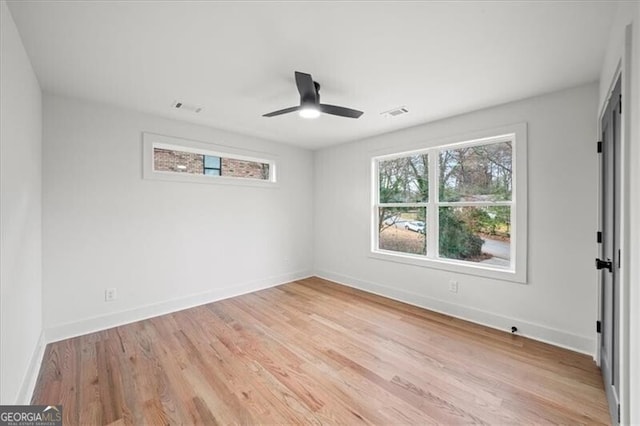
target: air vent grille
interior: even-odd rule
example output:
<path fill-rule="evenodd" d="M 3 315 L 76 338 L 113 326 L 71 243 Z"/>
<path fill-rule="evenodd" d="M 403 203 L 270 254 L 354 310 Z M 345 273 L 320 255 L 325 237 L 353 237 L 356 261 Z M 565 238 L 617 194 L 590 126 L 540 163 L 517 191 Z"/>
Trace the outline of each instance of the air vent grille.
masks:
<path fill-rule="evenodd" d="M 171 106 L 174 109 L 196 113 L 200 113 L 203 109 L 204 108 L 193 104 L 190 104 L 179 101 L 174 101 Z"/>
<path fill-rule="evenodd" d="M 405 107 L 407 106 L 400 106 L 387 111 L 381 113 L 381 116 L 382 115 L 386 117 L 394 117 L 408 113 L 410 111 Z"/>

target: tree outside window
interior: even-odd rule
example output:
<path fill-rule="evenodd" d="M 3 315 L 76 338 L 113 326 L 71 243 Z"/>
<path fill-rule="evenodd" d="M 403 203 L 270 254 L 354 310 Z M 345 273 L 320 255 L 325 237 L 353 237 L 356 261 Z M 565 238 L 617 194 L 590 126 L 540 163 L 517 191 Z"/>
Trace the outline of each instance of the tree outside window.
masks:
<path fill-rule="evenodd" d="M 377 250 L 458 262 L 468 262 L 500 268 L 512 268 L 511 231 L 512 216 L 514 204 L 513 195 L 512 140 L 501 140 L 432 148 L 412 153 L 382 157 L 374 160 L 377 177 L 376 210 Z"/>

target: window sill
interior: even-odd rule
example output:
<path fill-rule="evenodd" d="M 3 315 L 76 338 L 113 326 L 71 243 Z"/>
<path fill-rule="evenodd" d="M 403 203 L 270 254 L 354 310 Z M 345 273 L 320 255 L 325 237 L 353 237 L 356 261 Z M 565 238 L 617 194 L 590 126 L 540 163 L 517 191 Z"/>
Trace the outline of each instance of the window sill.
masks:
<path fill-rule="evenodd" d="M 279 187 L 279 184 L 271 181 L 247 178 L 235 178 L 220 176 L 194 175 L 194 174 L 157 171 L 151 170 L 145 170 L 142 177 L 147 180 L 155 180 L 179 182 L 206 184 L 233 185 L 238 186 L 247 186 L 269 188 L 275 188 Z"/>
<path fill-rule="evenodd" d="M 421 267 L 442 270 L 455 273 L 477 276 L 484 278 L 513 282 L 522 284 L 526 284 L 526 274 L 510 269 L 496 267 L 492 267 L 488 265 L 472 264 L 451 260 L 430 259 L 425 257 L 388 251 L 378 250 L 374 250 L 369 253 L 370 258 Z"/>

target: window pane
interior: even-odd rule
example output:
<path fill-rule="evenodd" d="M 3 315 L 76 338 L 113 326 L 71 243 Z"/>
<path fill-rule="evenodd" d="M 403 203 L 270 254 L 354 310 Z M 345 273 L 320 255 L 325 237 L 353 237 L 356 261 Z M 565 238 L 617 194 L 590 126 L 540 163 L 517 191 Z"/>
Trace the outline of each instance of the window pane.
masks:
<path fill-rule="evenodd" d="M 500 201 L 511 200 L 512 186 L 512 142 L 501 142 L 492 144 L 454 149 L 442 150 L 439 155 L 440 201 L 454 202 L 459 201 Z"/>
<path fill-rule="evenodd" d="M 205 155 L 204 158 L 204 167 L 207 168 L 220 169 L 220 157 Z"/>
<path fill-rule="evenodd" d="M 381 207 L 377 210 L 379 215 L 378 220 L 379 249 L 401 252 L 405 253 L 426 255 L 426 208 L 399 208 Z"/>
<path fill-rule="evenodd" d="M 506 267 L 510 267 L 511 259 L 511 235 L 510 224 L 511 206 L 493 206 L 491 207 L 439 207 L 439 253 L 441 258 L 454 259 Z"/>
<path fill-rule="evenodd" d="M 203 155 L 189 152 L 177 151 L 158 148 L 154 148 L 154 170 L 159 171 L 165 171 L 181 173 L 195 174 L 199 175 L 203 174 Z"/>
<path fill-rule="evenodd" d="M 266 180 L 270 180 L 270 165 L 259 161 L 241 160 L 232 158 L 220 157 L 213 155 L 205 155 L 184 151 L 159 148 L 154 148 L 153 152 L 154 158 L 154 170 L 159 171 L 183 173 L 212 176 L 221 176 L 237 178 L 244 178 Z"/>
<path fill-rule="evenodd" d="M 380 203 L 418 202 L 428 202 L 428 154 L 420 154 L 383 161 L 378 162 L 379 178 L 379 199 Z"/>
<path fill-rule="evenodd" d="M 269 180 L 269 164 L 228 158 L 222 158 L 221 166 L 222 168 L 222 176 L 229 177 L 250 178 L 254 179 Z"/>

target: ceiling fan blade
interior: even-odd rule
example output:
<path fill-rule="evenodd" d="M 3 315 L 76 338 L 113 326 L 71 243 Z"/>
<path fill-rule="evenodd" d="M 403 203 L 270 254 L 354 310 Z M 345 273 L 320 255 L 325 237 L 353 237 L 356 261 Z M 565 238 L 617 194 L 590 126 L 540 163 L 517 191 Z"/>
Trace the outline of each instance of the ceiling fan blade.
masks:
<path fill-rule="evenodd" d="M 364 112 L 344 107 L 337 106 L 325 104 L 319 104 L 320 111 L 329 114 L 343 117 L 354 118 L 359 118 Z"/>
<path fill-rule="evenodd" d="M 296 107 L 291 107 L 276 111 L 268 113 L 263 115 L 263 117 L 272 117 L 285 114 L 296 111 L 301 108 L 299 107 L 301 106 L 294 106 Z"/>
<path fill-rule="evenodd" d="M 316 87 L 312 78 L 311 74 L 302 73 L 295 70 L 295 78 L 298 91 L 300 95 L 301 103 L 312 103 L 317 104 L 318 102 Z"/>

